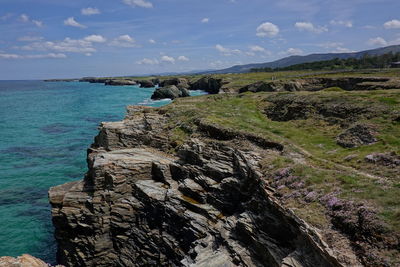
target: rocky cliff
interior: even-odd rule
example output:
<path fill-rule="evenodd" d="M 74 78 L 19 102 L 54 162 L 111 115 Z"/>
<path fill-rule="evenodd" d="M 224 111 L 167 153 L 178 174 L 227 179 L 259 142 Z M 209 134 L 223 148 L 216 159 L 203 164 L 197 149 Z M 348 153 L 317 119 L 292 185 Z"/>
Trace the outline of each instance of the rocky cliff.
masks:
<path fill-rule="evenodd" d="M 214 135 L 217 128 L 204 124 L 197 128 L 199 132 L 179 144 L 169 126 L 170 116 L 161 110 L 130 106 L 125 120 L 120 122 L 103 123 L 93 145 L 88 151 L 88 171 L 83 180 L 51 188 L 49 192 L 56 238 L 59 246 L 58 255 L 59 262 L 68 266 L 291 266 L 342 266 L 348 264 L 360 264 L 351 250 L 343 253 L 328 246 L 316 229 L 297 217 L 290 209 L 285 209 L 273 195 L 274 189 L 269 186 L 260 171 L 260 160 L 267 154 L 281 153 L 285 148 L 280 144 L 234 133 Z"/>

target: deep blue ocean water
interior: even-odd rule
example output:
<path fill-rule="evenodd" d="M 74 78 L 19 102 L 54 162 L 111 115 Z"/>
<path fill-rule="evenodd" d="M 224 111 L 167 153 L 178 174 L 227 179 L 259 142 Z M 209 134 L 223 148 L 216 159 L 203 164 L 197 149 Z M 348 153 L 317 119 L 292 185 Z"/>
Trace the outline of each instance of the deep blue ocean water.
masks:
<path fill-rule="evenodd" d="M 86 170 L 86 148 L 92 143 L 100 121 L 117 121 L 123 119 L 127 105 L 140 104 L 155 106 L 160 106 L 171 102 L 167 100 L 153 102 L 149 99 L 155 88 L 141 88 L 129 86 L 105 86 L 101 84 L 95 84 L 75 82 L 10 81 L 0 81 L 0 256 L 16 256 L 26 253 L 36 256 L 50 263 L 55 263 L 56 245 L 53 236 L 53 231 L 47 195 L 49 187 L 80 179 L 82 178 Z M 192 94 L 201 94 L 201 92 L 192 92 Z"/>

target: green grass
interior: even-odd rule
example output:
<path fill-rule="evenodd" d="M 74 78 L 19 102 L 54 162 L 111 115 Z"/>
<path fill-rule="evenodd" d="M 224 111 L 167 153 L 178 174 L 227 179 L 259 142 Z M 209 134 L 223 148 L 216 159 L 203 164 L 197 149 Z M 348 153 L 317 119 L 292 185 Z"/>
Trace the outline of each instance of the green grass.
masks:
<path fill-rule="evenodd" d="M 328 87 L 330 88 L 326 88 L 321 91 L 328 92 L 343 92 L 344 90 L 342 88 L 338 87 Z"/>
<path fill-rule="evenodd" d="M 337 90 L 328 90 L 320 92 L 277 93 L 249 93 L 238 95 L 210 95 L 178 99 L 165 108 L 170 115 L 170 127 L 177 126 L 173 133 L 179 145 L 191 134 L 187 129 L 195 126 L 195 121 L 200 119 L 215 124 L 238 131 L 254 133 L 270 140 L 285 144 L 288 150 L 296 150 L 296 146 L 309 152 L 312 156 L 307 159 L 309 165 L 295 164 L 290 158 L 282 157 L 276 157 L 272 159 L 266 159 L 270 166 L 277 169 L 287 166 L 294 166 L 295 175 L 303 178 L 309 190 L 319 190 L 324 193 L 328 193 L 340 188 L 340 197 L 347 199 L 367 201 L 377 209 L 381 218 L 385 220 L 392 229 L 400 232 L 400 224 L 398 219 L 400 212 L 400 191 L 398 170 L 369 164 L 363 159 L 366 155 L 376 152 L 400 151 L 400 124 L 392 121 L 390 114 L 380 113 L 383 106 L 388 113 L 399 110 L 400 90 L 391 90 L 364 92 L 341 92 Z M 335 137 L 344 130 L 338 124 L 331 124 L 318 118 L 312 117 L 305 120 L 295 120 L 283 122 L 273 121 L 266 116 L 263 111 L 268 102 L 268 97 L 279 94 L 295 94 L 309 99 L 317 98 L 322 101 L 331 100 L 354 105 L 377 106 L 378 117 L 370 119 L 363 119 L 362 122 L 372 124 L 376 127 L 379 140 L 376 144 L 349 149 L 343 148 L 336 144 Z M 355 174 L 348 170 L 336 168 L 336 162 L 362 171 L 386 177 L 389 184 L 383 186 L 378 180 L 365 176 Z M 348 155 L 354 155 L 352 160 L 344 160 Z M 318 218 L 310 218 L 319 224 Z"/>

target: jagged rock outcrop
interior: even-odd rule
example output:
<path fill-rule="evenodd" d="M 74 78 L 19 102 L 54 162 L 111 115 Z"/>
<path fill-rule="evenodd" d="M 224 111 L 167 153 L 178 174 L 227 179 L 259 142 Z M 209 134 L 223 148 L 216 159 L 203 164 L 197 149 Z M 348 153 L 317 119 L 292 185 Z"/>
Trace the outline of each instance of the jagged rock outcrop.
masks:
<path fill-rule="evenodd" d="M 6 257 L 0 257 L 0 267 L 51 267 L 51 266 L 39 259 L 27 254 L 22 254 L 24 255 L 14 258 L 15 257 L 10 257 L 4 256 Z M 61 265 L 57 265 L 57 267 L 62 267 Z"/>
<path fill-rule="evenodd" d="M 154 85 L 153 81 L 149 80 L 139 80 L 135 81 L 140 85 L 140 87 L 146 88 L 150 88 L 155 87 L 155 83 Z"/>
<path fill-rule="evenodd" d="M 369 145 L 377 142 L 378 141 L 376 137 L 375 138 L 376 133 L 374 131 L 370 126 L 362 124 L 357 124 L 347 129 L 342 133 L 337 136 L 336 141 L 340 146 L 347 148 L 351 148 L 360 146 L 365 145 Z"/>
<path fill-rule="evenodd" d="M 132 86 L 137 85 L 137 82 L 132 80 L 128 80 L 116 79 L 117 80 L 111 79 L 113 80 L 109 80 L 105 81 L 105 85 L 116 86 Z"/>
<path fill-rule="evenodd" d="M 240 89 L 239 88 L 239 93 L 250 92 L 267 92 L 288 91 L 298 91 L 302 89 L 303 89 L 303 84 L 299 82 L 294 81 L 282 82 L 281 81 L 277 82 L 268 82 L 260 81 L 246 86 Z"/>
<path fill-rule="evenodd" d="M 154 85 L 159 85 L 160 83 L 160 78 L 154 78 L 150 81 L 152 81 Z"/>
<path fill-rule="evenodd" d="M 400 89 L 400 81 L 396 78 L 365 77 L 346 77 L 330 78 L 310 78 L 291 80 L 269 81 L 260 81 L 243 87 L 239 89 L 239 93 L 248 92 L 260 92 L 301 91 L 319 91 L 331 87 L 338 87 L 346 91 L 363 90 L 371 90 L 394 89 Z"/>
<path fill-rule="evenodd" d="M 386 166 L 392 168 L 398 168 L 400 165 L 400 156 L 395 153 L 397 152 L 392 152 L 390 153 L 376 153 L 370 154 L 365 157 L 365 159 L 367 162 L 375 164 L 379 166 Z"/>
<path fill-rule="evenodd" d="M 161 87 L 156 89 L 151 97 L 151 99 L 155 99 L 155 100 L 168 98 L 170 99 L 174 99 L 180 97 L 186 97 L 190 96 L 189 92 L 187 89 L 183 88 L 178 88 L 177 86 L 173 85 L 169 85 L 165 87 Z"/>
<path fill-rule="evenodd" d="M 160 82 L 160 87 L 165 87 L 173 85 L 180 89 L 186 89 L 186 90 L 190 89 L 190 86 L 188 80 L 184 78 L 170 78 L 172 79 L 167 79 Z"/>
<path fill-rule="evenodd" d="M 83 180 L 51 188 L 49 192 L 56 238 L 58 243 L 58 261 L 67 266 L 283 266 L 287 267 L 314 266 L 342 266 L 335 253 L 322 239 L 316 230 L 279 204 L 259 170 L 260 154 L 284 149 L 282 145 L 258 146 L 269 142 L 250 142 L 252 137 L 241 138 L 240 134 L 226 133 L 226 137 L 219 141 L 211 137 L 216 127 L 199 121 L 198 137 L 189 139 L 176 149 L 176 153 L 171 153 L 171 134 L 166 124 L 169 115 L 147 108 L 131 107 L 125 120 L 121 122 L 103 123 L 94 144 L 88 151 L 88 171 Z"/>
<path fill-rule="evenodd" d="M 191 84 L 190 85 L 191 90 L 201 90 L 205 91 L 210 94 L 217 94 L 221 91 L 220 90 L 224 84 L 223 81 L 223 79 L 214 78 L 210 76 L 207 76 L 203 77 Z"/>
<path fill-rule="evenodd" d="M 271 120 L 278 121 L 302 120 L 310 118 L 318 118 L 333 124 L 339 124 L 344 127 L 346 127 L 362 119 L 368 119 L 390 113 L 386 106 L 382 105 L 372 104 L 369 102 L 353 101 L 341 97 L 331 98 L 325 98 L 317 96 L 307 95 L 285 94 L 272 94 L 267 97 L 268 103 L 265 109 L 265 113 Z"/>

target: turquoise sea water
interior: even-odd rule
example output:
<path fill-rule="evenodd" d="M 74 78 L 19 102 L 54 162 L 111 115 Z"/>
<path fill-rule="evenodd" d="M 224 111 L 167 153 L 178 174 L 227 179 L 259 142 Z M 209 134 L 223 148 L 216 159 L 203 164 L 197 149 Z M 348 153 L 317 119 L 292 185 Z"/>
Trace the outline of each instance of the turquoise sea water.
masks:
<path fill-rule="evenodd" d="M 124 116 L 126 106 L 133 104 L 143 104 L 153 106 L 160 106 L 170 102 L 166 100 L 153 102 L 149 99 L 155 88 L 142 88 L 127 86 L 105 86 L 101 84 L 96 84 L 73 82 L 51 82 L 47 83 L 40 81 L 0 81 L 0 256 L 16 256 L 26 253 L 33 255 L 51 263 L 55 262 L 56 245 L 54 240 L 47 194 L 49 187 L 76 180 L 81 179 L 86 169 L 86 149 L 92 142 L 100 122 L 121 120 Z M 191 94 L 201 94 L 199 91 Z"/>

